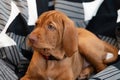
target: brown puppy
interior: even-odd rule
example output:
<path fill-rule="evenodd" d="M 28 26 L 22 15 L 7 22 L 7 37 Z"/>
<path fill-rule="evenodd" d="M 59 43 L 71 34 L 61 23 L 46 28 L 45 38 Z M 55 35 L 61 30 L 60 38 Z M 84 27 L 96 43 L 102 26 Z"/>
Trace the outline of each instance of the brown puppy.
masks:
<path fill-rule="evenodd" d="M 107 63 L 108 64 L 112 62 L 116 61 L 116 60 L 118 56 L 118 49 L 109 44 L 104 41 L 103 41 L 98 38 L 92 33 L 89 31 L 85 29 L 80 28 L 78 29 L 79 41 L 79 50 L 80 54 L 84 56 L 85 57 L 87 61 L 89 61 L 96 70 L 96 72 L 99 72 L 107 67 Z"/>
<path fill-rule="evenodd" d="M 86 78 L 93 72 L 93 68 L 91 66 L 87 65 L 85 65 L 84 57 L 89 61 L 90 61 L 93 66 L 99 71 L 103 69 L 106 67 L 106 63 L 112 62 L 116 60 L 117 58 L 117 49 L 116 49 L 110 45 L 98 39 L 95 35 L 88 31 L 84 29 L 80 28 L 76 28 L 72 20 L 70 20 L 67 16 L 60 12 L 53 10 L 55 11 L 50 11 L 46 12 L 41 15 L 36 23 L 36 27 L 35 28 L 29 36 L 28 38 L 28 42 L 30 46 L 34 49 L 34 53 L 27 71 L 25 75 L 21 80 L 74 80 L 78 77 L 80 76 L 80 78 Z M 107 61 L 108 60 L 105 60 L 107 52 L 112 52 L 113 56 L 112 58 Z M 92 60 L 96 60 L 97 61 L 92 61 Z M 102 68 L 100 67 L 102 64 Z M 107 47 L 111 46 L 110 47 L 110 48 Z M 80 55 L 82 54 L 83 56 Z"/>

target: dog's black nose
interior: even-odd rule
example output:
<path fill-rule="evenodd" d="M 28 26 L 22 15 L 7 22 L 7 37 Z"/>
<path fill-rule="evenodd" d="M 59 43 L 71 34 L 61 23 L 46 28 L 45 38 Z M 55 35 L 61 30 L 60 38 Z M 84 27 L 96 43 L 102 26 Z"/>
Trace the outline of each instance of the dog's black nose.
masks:
<path fill-rule="evenodd" d="M 38 41 L 36 40 L 38 40 L 36 36 L 31 35 L 30 34 L 28 38 L 29 40 L 32 44 L 36 42 Z"/>

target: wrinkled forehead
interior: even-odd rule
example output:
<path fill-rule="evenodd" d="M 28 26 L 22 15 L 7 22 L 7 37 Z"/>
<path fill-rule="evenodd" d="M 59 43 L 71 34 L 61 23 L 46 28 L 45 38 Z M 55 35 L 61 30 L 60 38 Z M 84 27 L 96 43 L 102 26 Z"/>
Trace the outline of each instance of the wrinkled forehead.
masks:
<path fill-rule="evenodd" d="M 62 13 L 58 11 L 46 11 L 48 12 L 44 12 L 38 19 L 36 23 L 41 23 L 39 24 L 43 23 L 48 22 L 53 22 L 58 23 L 62 22 L 62 20 L 67 17 Z M 63 17 L 64 17 L 65 18 L 63 18 Z"/>

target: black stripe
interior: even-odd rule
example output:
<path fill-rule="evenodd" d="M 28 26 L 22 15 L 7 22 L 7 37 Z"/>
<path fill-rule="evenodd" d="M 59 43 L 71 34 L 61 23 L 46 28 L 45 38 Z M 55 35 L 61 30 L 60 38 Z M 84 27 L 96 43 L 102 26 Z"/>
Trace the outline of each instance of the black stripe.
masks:
<path fill-rule="evenodd" d="M 3 29 L 0 29 L 0 33 L 2 30 Z"/>
<path fill-rule="evenodd" d="M 6 77 L 3 71 L 0 69 L 1 74 L 2 72 L 3 78 L 4 79 L 6 79 Z"/>
<path fill-rule="evenodd" d="M 4 13 L 0 13 L 2 17 L 3 16 L 7 21 L 9 15 L 6 14 L 6 16 Z"/>
<path fill-rule="evenodd" d="M 75 16 L 69 15 L 69 14 L 67 15 L 69 18 L 79 19 L 79 20 L 83 20 L 84 18 L 73 17 Z M 61 8 L 60 10 L 63 12 L 66 11 L 67 13 L 66 14 L 70 12 L 66 10 L 62 10 Z M 58 9 L 59 10 L 59 9 Z M 72 12 L 72 11 L 71 12 Z M 72 13 L 71 13 L 72 14 Z"/>
<path fill-rule="evenodd" d="M 84 14 L 83 12 L 79 12 L 68 9 L 63 8 L 59 7 L 54 6 L 56 7 L 55 8 L 62 10 L 63 10 L 74 13 L 85 15 Z"/>
<path fill-rule="evenodd" d="M 18 7 L 23 9 L 28 7 L 29 6 L 25 6 L 17 5 Z"/>
<path fill-rule="evenodd" d="M 2 12 L 5 13 L 5 14 L 10 15 L 10 11 L 9 10 L 9 14 L 7 12 L 7 10 L 0 7 L 0 11 L 4 11 Z"/>
<path fill-rule="evenodd" d="M 37 9 L 38 13 L 38 16 L 42 15 L 40 14 L 46 11 L 48 11 L 48 0 L 36 0 Z"/>
<path fill-rule="evenodd" d="M 17 56 L 19 56 L 19 53 L 13 52 L 16 50 L 14 48 L 18 47 L 16 46 L 12 46 L 10 47 L 12 51 L 12 54 L 15 55 L 11 57 L 14 57 L 14 61 L 16 65 L 18 64 L 18 60 Z"/>
<path fill-rule="evenodd" d="M 117 42 L 114 42 L 113 46 L 114 46 L 118 48 L 118 46 Z"/>
<path fill-rule="evenodd" d="M 80 9 L 83 9 L 83 7 L 79 6 L 80 7 L 73 5 L 72 5 L 69 3 L 64 3 L 64 1 L 60 2 L 57 2 L 56 0 L 56 4 L 60 4 L 73 7 Z"/>
<path fill-rule="evenodd" d="M 0 74 L 0 79 L 1 79 L 5 80 L 3 76 L 1 75 Z"/>
<path fill-rule="evenodd" d="M 27 44 L 26 45 L 27 41 L 26 39 L 28 38 L 24 38 L 24 44 L 21 45 L 24 46 L 25 49 L 28 49 L 28 45 Z"/>
<path fill-rule="evenodd" d="M 16 46 L 13 46 L 13 52 L 15 56 L 16 65 L 18 65 L 19 61 L 20 61 L 19 56 L 19 54 L 16 50 Z"/>
<path fill-rule="evenodd" d="M 3 53 L 3 48 L 1 48 L 0 51 L 1 57 L 0 58 L 4 58 L 2 57 L 6 54 Z"/>
<path fill-rule="evenodd" d="M 110 73 L 118 71 L 118 70 L 111 71 L 113 70 L 113 68 L 109 70 L 109 72 L 102 73 L 101 75 L 99 74 L 100 75 L 96 77 L 101 77 L 105 75 L 110 74 Z"/>
<path fill-rule="evenodd" d="M 10 72 L 9 69 L 6 69 L 4 70 L 5 72 L 6 77 L 7 75 L 6 79 L 8 80 L 12 80 L 12 76 L 13 77 Z"/>
<path fill-rule="evenodd" d="M 0 52 L 0 60 L 3 56 L 2 51 L 1 52 L 2 48 L 1 47 Z"/>
<path fill-rule="evenodd" d="M 0 28 L 4 29 L 5 26 L 3 21 L 0 21 L 1 28 L 0 26 Z"/>
<path fill-rule="evenodd" d="M 0 22 L 1 21 L 7 22 L 5 19 L 0 18 Z"/>
<path fill-rule="evenodd" d="M 3 55 L 3 58 L 7 59 L 5 58 L 7 58 L 7 54 L 5 48 L 1 49 L 4 51 L 2 51 Z"/>
<path fill-rule="evenodd" d="M 117 73 L 112 75 L 108 77 L 104 78 L 105 80 L 109 78 L 114 76 L 115 75 L 119 74 L 120 72 Z M 118 70 L 117 69 L 117 71 L 118 71 Z M 119 75 L 119 77 L 120 77 L 120 76 Z"/>
<path fill-rule="evenodd" d="M 0 22 L 0 26 L 4 26 L 0 28 L 2 28 L 6 27 L 5 26 L 5 24 L 1 23 Z M 2 30 L 3 30 L 4 29 L 2 29 Z"/>
<path fill-rule="evenodd" d="M 13 54 L 12 49 L 13 51 L 12 46 L 8 47 L 7 47 L 9 51 L 10 57 L 11 55 L 12 62 L 16 64 L 17 63 L 15 59 L 14 52 Z"/>
<path fill-rule="evenodd" d="M 27 1 L 26 3 L 24 2 L 17 2 L 16 5 L 21 8 L 28 8 Z M 22 4 L 22 5 L 21 6 L 21 4 Z"/>
<path fill-rule="evenodd" d="M 74 18 L 75 19 L 83 20 L 85 18 L 79 18 L 71 16 L 67 16 L 72 19 Z"/>
<path fill-rule="evenodd" d="M 1 4 L 0 5 L 6 9 L 6 10 L 11 11 L 10 4 L 4 3 L 7 5 L 4 5 L 1 1 Z M 3 1 L 4 1 L 5 0 L 3 0 Z"/>
<path fill-rule="evenodd" d="M 102 40 L 106 41 L 104 40 L 106 40 L 106 36 L 101 36 Z"/>
<path fill-rule="evenodd" d="M 6 5 L 11 6 L 11 4 L 4 1 L 8 1 L 6 0 L 2 0 Z"/>
<path fill-rule="evenodd" d="M 7 79 L 11 80 L 15 79 L 14 75 L 16 74 L 13 74 L 9 68 L 7 69 L 6 70 L 6 75 L 8 73 L 9 78 Z M 14 78 L 13 79 L 13 77 L 14 77 Z"/>
<path fill-rule="evenodd" d="M 16 51 L 16 53 L 18 53 L 19 55 L 20 51 L 18 51 L 17 47 L 14 48 L 14 51 Z M 20 56 L 18 56 L 18 60 L 20 61 Z M 17 55 L 17 54 L 16 54 Z M 22 55 L 22 54 L 21 54 Z"/>
<path fill-rule="evenodd" d="M 110 42 L 110 38 L 108 37 L 106 37 L 106 40 L 109 44 Z"/>
<path fill-rule="evenodd" d="M 12 1 L 21 2 L 22 1 L 27 2 L 27 0 L 16 0 L 18 1 L 14 0 Z"/>
<path fill-rule="evenodd" d="M 17 41 L 18 43 L 19 50 L 21 47 L 21 43 L 24 41 L 21 40 L 21 36 L 19 36 Z"/>

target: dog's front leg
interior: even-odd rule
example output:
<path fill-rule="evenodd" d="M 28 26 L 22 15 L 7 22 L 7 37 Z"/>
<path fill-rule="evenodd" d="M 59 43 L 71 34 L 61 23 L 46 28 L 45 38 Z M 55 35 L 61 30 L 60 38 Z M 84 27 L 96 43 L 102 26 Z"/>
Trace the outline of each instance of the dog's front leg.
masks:
<path fill-rule="evenodd" d="M 94 71 L 93 67 L 89 65 L 90 66 L 88 66 L 81 71 L 79 78 L 80 80 L 87 79 L 88 79 L 93 72 Z"/>
<path fill-rule="evenodd" d="M 70 69 L 64 71 L 62 71 L 64 72 L 60 74 L 55 80 L 75 80 L 73 74 L 72 70 Z"/>

